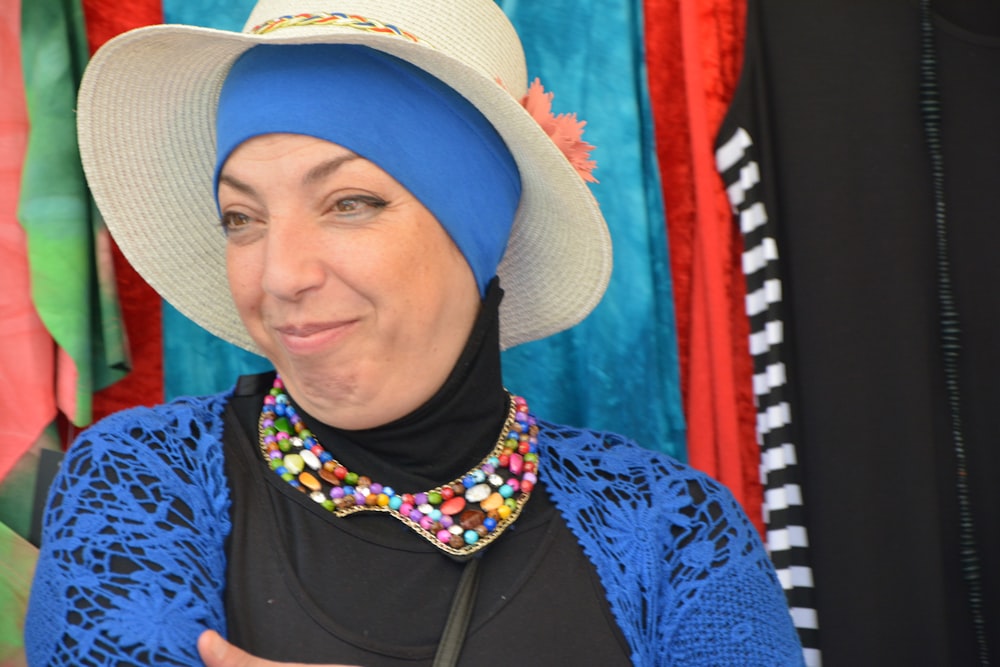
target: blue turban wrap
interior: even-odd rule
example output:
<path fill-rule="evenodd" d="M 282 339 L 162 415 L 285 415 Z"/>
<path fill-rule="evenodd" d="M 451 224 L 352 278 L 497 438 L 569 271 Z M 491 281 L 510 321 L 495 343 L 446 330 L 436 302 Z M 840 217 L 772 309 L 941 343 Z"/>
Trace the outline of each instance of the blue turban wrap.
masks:
<path fill-rule="evenodd" d="M 496 271 L 505 249 L 520 197 L 520 179 L 515 161 L 491 123 L 465 98 L 430 74 L 398 58 L 360 45 L 317 44 L 313 45 L 258 45 L 248 50 L 234 63 L 221 90 L 217 118 L 216 194 L 220 170 L 232 151 L 252 137 L 274 132 L 306 135 L 336 143 L 379 166 L 406 188 L 437 218 L 469 263 L 482 296 Z"/>

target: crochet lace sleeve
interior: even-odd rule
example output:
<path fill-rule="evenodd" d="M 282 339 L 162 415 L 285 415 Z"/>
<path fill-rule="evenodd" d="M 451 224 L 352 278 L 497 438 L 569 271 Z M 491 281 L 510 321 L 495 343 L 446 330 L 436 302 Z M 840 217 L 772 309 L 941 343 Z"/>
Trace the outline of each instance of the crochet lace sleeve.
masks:
<path fill-rule="evenodd" d="M 669 637 L 664 646 L 671 665 L 726 667 L 742 667 L 748 665 L 767 665 L 777 667 L 802 667 L 803 653 L 792 622 L 787 602 L 770 560 L 753 527 L 728 489 L 707 477 L 696 476 L 686 481 L 690 503 L 680 510 L 686 520 L 674 527 L 672 548 L 662 559 L 665 573 L 673 574 L 665 599 L 673 606 Z"/>
<path fill-rule="evenodd" d="M 760 664 L 770 667 L 800 667 L 804 661 L 783 592 L 759 537 L 732 495 L 716 481 L 671 458 L 636 446 L 619 436 L 545 425 L 541 467 L 554 499 L 603 581 L 610 606 L 633 651 L 633 664 L 654 667 L 741 667 Z"/>
<path fill-rule="evenodd" d="M 224 540 L 229 531 L 228 496 L 221 458 L 221 420 L 203 402 L 193 400 L 153 409 L 140 408 L 113 415 L 83 433 L 71 447 L 49 494 L 40 553 L 29 603 L 25 642 L 30 665 L 55 667 L 74 665 L 202 665 L 195 646 L 197 637 L 206 627 L 224 631 L 223 589 L 225 574 Z"/>

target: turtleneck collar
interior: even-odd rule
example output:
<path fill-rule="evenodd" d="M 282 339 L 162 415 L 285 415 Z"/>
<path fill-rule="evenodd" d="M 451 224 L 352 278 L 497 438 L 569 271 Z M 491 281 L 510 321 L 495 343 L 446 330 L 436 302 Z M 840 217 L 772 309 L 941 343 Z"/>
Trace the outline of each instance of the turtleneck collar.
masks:
<path fill-rule="evenodd" d="M 295 404 L 299 414 L 326 450 L 349 469 L 402 492 L 415 492 L 450 482 L 478 464 L 495 446 L 507 414 L 508 398 L 502 382 L 499 339 L 499 306 L 503 293 L 495 277 L 488 287 L 481 309 L 465 347 L 449 377 L 435 395 L 413 412 L 388 424 L 365 430 L 345 430 L 321 423 Z"/>

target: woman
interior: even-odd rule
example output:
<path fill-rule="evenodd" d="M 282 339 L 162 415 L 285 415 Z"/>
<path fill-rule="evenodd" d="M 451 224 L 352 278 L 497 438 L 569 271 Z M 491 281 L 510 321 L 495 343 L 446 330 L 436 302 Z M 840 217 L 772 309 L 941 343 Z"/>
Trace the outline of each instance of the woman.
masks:
<path fill-rule="evenodd" d="M 521 44 L 500 10 L 488 0 L 427 6 L 414 0 L 358 0 L 329 13 L 326 3 L 261 0 L 240 34 L 181 26 L 154 26 L 118 36 L 95 55 L 82 85 L 79 109 L 81 152 L 95 197 L 121 249 L 152 286 L 187 316 L 228 341 L 268 356 L 277 373 L 241 378 L 231 392 L 116 414 L 87 431 L 72 447 L 50 497 L 44 543 L 32 595 L 26 640 L 31 664 L 263 664 L 267 661 L 380 665 L 481 664 L 798 665 L 801 654 L 777 580 L 755 532 L 727 491 L 704 475 L 616 436 L 542 422 L 501 384 L 500 350 L 577 324 L 601 298 L 610 270 L 610 247 L 602 217 L 584 182 L 586 156 L 564 154 L 519 102 L 528 93 Z"/>

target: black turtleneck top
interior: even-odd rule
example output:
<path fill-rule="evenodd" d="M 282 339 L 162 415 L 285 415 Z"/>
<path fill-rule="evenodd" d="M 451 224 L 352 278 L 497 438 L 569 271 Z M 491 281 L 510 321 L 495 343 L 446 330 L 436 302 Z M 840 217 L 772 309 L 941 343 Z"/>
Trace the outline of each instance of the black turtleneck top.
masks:
<path fill-rule="evenodd" d="M 260 454 L 257 425 L 262 401 L 275 375 L 271 373 L 241 378 L 227 407 L 224 439 L 226 470 L 231 489 L 233 529 L 227 544 L 228 565 L 226 601 L 229 640 L 258 656 L 281 661 L 354 664 L 368 666 L 431 665 L 463 566 L 388 514 L 364 512 L 338 519 L 270 471 Z M 515 525 L 481 553 L 479 587 L 459 665 L 495 665 L 629 665 L 629 648 L 612 616 L 601 581 L 540 482 Z M 446 383 L 425 405 L 395 422 L 369 430 L 347 431 L 322 424 L 299 408 L 299 413 L 325 449 L 349 469 L 405 492 L 424 491 L 455 479 L 477 465 L 495 445 L 507 415 L 508 397 L 501 380 L 497 307 L 503 293 L 493 281 L 464 352 Z"/>

